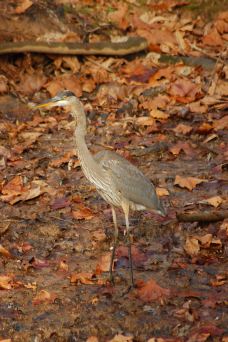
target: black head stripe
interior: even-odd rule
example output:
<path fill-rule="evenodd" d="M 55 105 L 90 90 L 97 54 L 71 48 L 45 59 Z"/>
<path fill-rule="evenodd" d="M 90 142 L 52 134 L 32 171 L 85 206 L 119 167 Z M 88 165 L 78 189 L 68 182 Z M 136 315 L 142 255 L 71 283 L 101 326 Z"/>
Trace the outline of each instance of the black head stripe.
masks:
<path fill-rule="evenodd" d="M 75 97 L 75 94 L 72 92 L 68 90 L 63 90 L 65 91 L 61 91 L 57 93 L 56 97 L 62 98 L 63 97 L 73 97 L 71 96 Z"/>

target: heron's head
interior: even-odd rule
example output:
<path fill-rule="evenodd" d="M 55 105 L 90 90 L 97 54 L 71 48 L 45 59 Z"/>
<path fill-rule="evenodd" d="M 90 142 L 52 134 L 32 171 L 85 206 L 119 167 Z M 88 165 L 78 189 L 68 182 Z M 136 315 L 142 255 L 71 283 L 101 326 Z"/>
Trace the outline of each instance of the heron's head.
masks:
<path fill-rule="evenodd" d="M 86 118 L 84 109 L 83 105 L 79 99 L 78 99 L 74 93 L 68 90 L 63 90 L 65 91 L 58 92 L 56 96 L 45 101 L 44 102 L 33 107 L 33 109 L 49 109 L 55 107 L 69 107 L 70 114 L 72 115 L 75 121 L 76 126 L 81 128 L 86 129 Z"/>
<path fill-rule="evenodd" d="M 47 100 L 40 104 L 32 108 L 34 109 L 41 108 L 48 109 L 59 106 L 61 107 L 70 106 L 73 104 L 81 103 L 80 102 L 77 98 L 74 93 L 68 90 L 58 92 L 56 96 Z"/>

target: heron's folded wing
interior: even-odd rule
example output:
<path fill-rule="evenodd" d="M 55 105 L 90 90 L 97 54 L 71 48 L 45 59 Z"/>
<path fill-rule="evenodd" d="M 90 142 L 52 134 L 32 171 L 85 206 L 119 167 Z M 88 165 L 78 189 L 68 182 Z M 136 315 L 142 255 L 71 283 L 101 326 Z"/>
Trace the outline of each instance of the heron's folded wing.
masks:
<path fill-rule="evenodd" d="M 121 156 L 113 152 L 109 151 L 101 151 L 95 158 L 106 172 L 107 172 L 114 187 L 116 191 L 120 192 L 123 197 L 131 201 L 136 204 L 144 206 L 148 208 L 152 208 L 156 206 L 157 200 L 155 189 L 153 185 L 149 179 L 137 168 L 127 160 Z"/>

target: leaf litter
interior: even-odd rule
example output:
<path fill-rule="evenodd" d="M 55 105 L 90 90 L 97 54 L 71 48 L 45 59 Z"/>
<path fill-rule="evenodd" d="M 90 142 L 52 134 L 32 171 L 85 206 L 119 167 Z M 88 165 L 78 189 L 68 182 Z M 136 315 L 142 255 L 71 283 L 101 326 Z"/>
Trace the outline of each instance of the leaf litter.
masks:
<path fill-rule="evenodd" d="M 227 67 L 225 57 L 227 34 L 227 12 L 220 7 L 218 13 L 208 23 L 203 14 L 209 4 L 199 1 L 200 13 L 197 17 L 189 10 L 189 2 L 172 1 L 143 3 L 136 1 L 113 3 L 57 0 L 52 5 L 24 0 L 16 3 L 1 3 L 1 25 L 2 41 L 88 41 L 116 40 L 128 34 L 144 36 L 150 45 L 146 54 L 127 57 L 75 57 L 34 54 L 1 56 L 0 73 L 0 101 L 1 105 L 0 134 L 0 186 L 1 222 L 0 261 L 2 269 L 0 280 L 1 306 L 1 340 L 83 340 L 91 342 L 104 341 L 205 341 L 211 339 L 226 341 L 227 269 L 227 243 L 228 237 L 227 218 L 219 222 L 177 222 L 174 212 L 209 211 L 227 211 L 227 158 L 225 137 L 227 126 Z M 114 287 L 107 281 L 113 232 L 110 210 L 84 178 L 78 161 L 73 139 L 73 125 L 67 113 L 60 110 L 44 115 L 32 112 L 27 103 L 38 103 L 65 88 L 73 91 L 85 103 L 88 119 L 88 145 L 94 154 L 104 147 L 116 150 L 134 163 L 154 182 L 158 195 L 162 197 L 168 212 L 167 218 L 162 219 L 149 212 L 131 214 L 133 247 L 132 252 L 137 288 L 127 293 L 129 260 L 125 244 L 123 217 L 118 213 L 121 241 L 115 257 L 114 268 L 116 283 Z M 178 57 L 185 55 L 194 60 L 206 56 L 215 61 L 213 70 L 207 69 L 203 63 L 186 65 L 183 58 L 171 65 L 171 55 Z M 166 62 L 160 62 L 164 53 L 167 58 Z"/>

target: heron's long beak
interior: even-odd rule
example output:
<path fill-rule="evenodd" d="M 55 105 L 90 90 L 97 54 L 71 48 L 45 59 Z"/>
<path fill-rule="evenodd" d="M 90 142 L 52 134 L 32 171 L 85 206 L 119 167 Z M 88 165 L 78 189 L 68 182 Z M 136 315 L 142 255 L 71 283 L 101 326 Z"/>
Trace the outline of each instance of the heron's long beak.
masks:
<path fill-rule="evenodd" d="M 63 99 L 57 95 L 57 96 L 54 97 L 45 101 L 44 102 L 33 107 L 33 109 L 35 109 L 44 108 L 49 109 L 53 107 L 60 106 L 64 106 L 68 105 L 68 101 L 67 101 Z"/>

